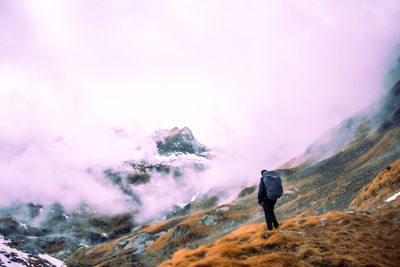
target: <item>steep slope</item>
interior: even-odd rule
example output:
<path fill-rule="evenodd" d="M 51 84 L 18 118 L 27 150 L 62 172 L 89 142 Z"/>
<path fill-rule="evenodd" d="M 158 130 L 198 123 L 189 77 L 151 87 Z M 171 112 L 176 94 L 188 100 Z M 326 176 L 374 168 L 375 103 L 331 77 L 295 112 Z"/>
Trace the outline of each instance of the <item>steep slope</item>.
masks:
<path fill-rule="evenodd" d="M 323 216 L 301 217 L 292 219 L 285 222 L 279 231 L 266 231 L 264 224 L 242 226 L 237 230 L 213 243 L 201 246 L 194 250 L 184 249 L 175 253 L 171 260 L 164 262 L 159 266 L 278 266 L 400 266 L 400 211 L 389 211 L 372 215 L 331 212 Z"/>
<path fill-rule="evenodd" d="M 339 152 L 353 141 L 366 136 L 379 127 L 380 130 L 384 130 L 394 126 L 398 125 L 400 113 L 400 82 L 397 76 L 397 81 L 386 94 L 370 106 L 364 110 L 343 121 L 337 126 L 333 128 L 324 134 L 314 142 L 308 146 L 305 152 L 291 159 L 279 167 L 282 169 L 289 169 L 297 166 L 297 168 L 305 163 L 316 163 L 321 160 L 325 159 Z"/>
<path fill-rule="evenodd" d="M 300 214 L 322 214 L 332 210 L 336 210 L 343 211 L 347 209 L 362 187 L 370 183 L 384 167 L 399 159 L 400 157 L 400 125 L 398 120 L 400 104 L 400 82 L 398 82 L 378 104 L 383 109 L 370 114 L 370 118 L 374 118 L 374 122 L 380 122 L 380 124 L 370 124 L 375 126 L 349 140 L 347 145 L 342 148 L 339 152 L 332 156 L 315 164 L 309 164 L 306 166 L 303 164 L 287 170 L 280 170 L 282 174 L 287 174 L 286 181 L 298 187 L 302 194 L 294 200 L 281 206 L 278 210 L 279 215 L 286 218 Z M 364 127 L 362 121 L 357 127 Z"/>
<path fill-rule="evenodd" d="M 400 208 L 400 198 L 396 197 L 400 191 L 400 160 L 386 166 L 371 183 L 363 187 L 358 194 L 349 205 L 349 209 L 360 210 L 373 210 L 387 208 Z M 397 194 L 393 194 L 394 191 Z"/>
<path fill-rule="evenodd" d="M 375 133 L 354 142 L 346 147 L 343 151 L 300 172 L 294 173 L 286 178 L 287 182 L 295 184 L 302 193 L 299 197 L 278 209 L 281 216 L 289 217 L 304 213 L 311 214 L 322 214 L 332 210 L 346 210 L 351 202 L 361 189 L 364 186 L 372 181 L 384 167 L 399 159 L 400 157 L 400 128 L 398 127 L 380 133 Z"/>

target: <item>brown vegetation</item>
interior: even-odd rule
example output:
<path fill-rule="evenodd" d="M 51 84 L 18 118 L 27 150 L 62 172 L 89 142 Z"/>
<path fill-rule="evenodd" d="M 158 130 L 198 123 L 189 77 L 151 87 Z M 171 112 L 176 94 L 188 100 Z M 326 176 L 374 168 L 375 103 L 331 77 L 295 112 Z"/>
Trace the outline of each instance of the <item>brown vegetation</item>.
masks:
<path fill-rule="evenodd" d="M 398 160 L 385 167 L 371 183 L 363 187 L 357 197 L 353 200 L 349 206 L 349 209 L 364 210 L 369 210 L 376 209 L 381 206 L 388 205 L 391 203 L 385 203 L 385 200 L 392 196 L 394 192 L 400 192 L 400 160 Z M 400 206 L 399 200 L 398 202 L 397 200 L 392 203 L 398 205 L 396 206 Z"/>
<path fill-rule="evenodd" d="M 222 228 L 225 223 L 245 220 L 248 214 L 240 210 L 236 210 L 228 206 L 225 206 L 230 209 L 225 212 L 219 212 L 215 209 L 201 212 L 191 216 L 180 223 L 175 227 L 163 235 L 147 248 L 147 252 L 153 252 L 163 250 L 168 247 L 170 249 L 178 247 L 182 247 L 199 239 L 214 234 L 217 230 Z M 207 225 L 204 222 L 205 216 L 210 216 L 214 216 L 214 223 Z"/>
<path fill-rule="evenodd" d="M 171 219 L 166 221 L 157 222 L 152 224 L 141 231 L 143 232 L 151 234 L 159 233 L 160 232 L 167 231 L 179 223 L 184 219 L 180 217 L 180 218 Z"/>
<path fill-rule="evenodd" d="M 160 266 L 400 266 L 400 211 L 389 211 L 372 215 L 331 212 L 322 216 L 315 216 L 303 218 L 299 217 L 289 220 L 282 224 L 282 229 L 291 231 L 266 231 L 264 224 L 242 226 L 237 230 L 213 243 L 201 246 L 193 250 L 183 249 L 175 253 L 172 259 L 161 264 Z M 303 232 L 306 237 L 301 237 Z"/>

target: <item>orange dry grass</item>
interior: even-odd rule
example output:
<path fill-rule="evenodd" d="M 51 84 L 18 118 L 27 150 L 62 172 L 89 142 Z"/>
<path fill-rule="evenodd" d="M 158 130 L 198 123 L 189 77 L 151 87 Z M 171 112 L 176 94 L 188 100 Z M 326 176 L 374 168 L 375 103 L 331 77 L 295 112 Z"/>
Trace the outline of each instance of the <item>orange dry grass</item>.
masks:
<path fill-rule="evenodd" d="M 131 254 L 130 252 L 126 252 L 124 253 L 119 255 L 117 258 L 115 257 L 111 259 L 100 262 L 94 265 L 93 263 L 90 263 L 86 265 L 82 265 L 84 266 L 104 267 L 123 266 L 135 266 L 137 265 L 132 265 Z M 80 266 L 82 266 L 81 265 L 77 265 Z"/>
<path fill-rule="evenodd" d="M 99 245 L 95 247 L 88 248 L 82 251 L 77 255 L 77 259 L 78 259 L 80 263 L 89 264 L 96 264 L 101 261 L 102 261 L 103 257 L 105 257 L 109 256 L 112 251 L 113 251 L 117 244 L 118 243 L 114 242 L 112 243 L 107 243 Z M 91 253 L 87 255 L 85 254 L 91 249 Z M 70 257 L 68 260 L 73 262 L 73 258 Z"/>
<path fill-rule="evenodd" d="M 273 254 L 266 254 L 263 252 L 267 249 L 273 250 L 279 247 L 285 247 L 287 250 L 294 247 L 300 243 L 300 237 L 294 236 L 283 235 L 276 231 L 272 231 L 270 239 L 265 239 L 265 235 L 263 229 L 264 225 L 251 225 L 241 227 L 236 231 L 219 240 L 214 245 L 205 245 L 193 250 L 183 249 L 174 254 L 172 261 L 166 262 L 160 266 L 260 266 L 265 262 L 275 263 L 282 266 L 301 266 L 296 263 L 296 259 L 292 257 L 290 252 L 283 251 Z"/>
<path fill-rule="evenodd" d="M 287 221 L 282 225 L 282 229 L 302 231 L 308 235 L 304 238 L 294 234 L 285 234 L 275 230 L 267 232 L 264 224 L 243 226 L 237 230 L 211 244 L 201 246 L 194 250 L 183 249 L 175 253 L 172 259 L 161 264 L 160 266 L 400 266 L 400 211 L 391 211 L 374 215 L 350 214 L 335 212 L 331 212 L 323 216 L 314 216 L 306 218 L 295 218 Z M 326 225 L 320 224 L 323 217 Z"/>
<path fill-rule="evenodd" d="M 350 203 L 349 208 L 352 209 L 364 210 L 371 209 L 375 209 L 379 206 L 385 205 L 385 200 L 390 197 L 395 193 L 400 192 L 400 160 L 397 161 L 389 165 L 383 169 L 371 183 L 363 187 L 357 197 Z"/>
<path fill-rule="evenodd" d="M 141 231 L 146 233 L 153 234 L 165 231 L 167 231 L 179 223 L 184 219 L 180 218 L 174 218 L 176 219 L 172 219 L 165 221 L 157 222 L 152 224 Z"/>
<path fill-rule="evenodd" d="M 147 248 L 147 252 L 153 252 L 165 249 L 167 246 L 172 247 L 180 247 L 190 242 L 196 241 L 198 239 L 202 237 L 206 237 L 214 233 L 220 229 L 222 224 L 226 221 L 231 221 L 233 220 L 240 221 L 247 218 L 248 214 L 240 210 L 236 210 L 231 207 L 229 211 L 222 213 L 213 213 L 213 210 L 210 210 L 196 214 L 186 219 L 180 223 L 172 229 L 163 235 L 159 238 Z M 207 214 L 214 214 L 218 217 L 219 225 L 211 226 L 207 226 L 201 222 L 201 218 Z M 174 237 L 174 231 L 179 231 L 184 234 Z"/>

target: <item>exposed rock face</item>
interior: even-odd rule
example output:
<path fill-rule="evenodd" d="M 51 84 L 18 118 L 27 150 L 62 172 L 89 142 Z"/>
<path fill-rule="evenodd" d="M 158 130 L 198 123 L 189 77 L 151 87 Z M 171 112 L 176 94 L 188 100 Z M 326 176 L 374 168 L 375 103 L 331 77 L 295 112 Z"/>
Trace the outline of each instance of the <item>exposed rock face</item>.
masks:
<path fill-rule="evenodd" d="M 201 218 L 201 222 L 203 223 L 207 226 L 214 226 L 218 225 L 217 215 L 211 214 L 209 215 L 205 215 Z"/>
<path fill-rule="evenodd" d="M 326 218 L 321 218 L 320 221 L 321 221 L 321 225 L 324 226 L 328 224 L 329 220 Z"/>
<path fill-rule="evenodd" d="M 284 234 L 293 235 L 297 235 L 304 238 L 306 237 L 306 233 L 299 231 L 282 230 L 281 230 L 279 232 Z"/>
<path fill-rule="evenodd" d="M 19 250 L 14 248 L 15 244 L 5 238 L 0 234 L 0 266 L 32 266 L 53 267 L 57 267 L 66 266 L 63 261 L 59 260 L 44 253 L 38 253 L 36 256 L 28 252 Z"/>
<path fill-rule="evenodd" d="M 170 130 L 158 130 L 153 134 L 153 138 L 156 142 L 158 151 L 160 155 L 168 155 L 180 153 L 185 154 L 193 154 L 204 157 L 208 157 L 209 149 L 205 146 L 198 142 L 193 135 L 192 131 L 186 127 L 180 129 L 176 127 Z"/>
<path fill-rule="evenodd" d="M 143 252 L 146 248 L 154 242 L 151 238 L 156 238 L 158 237 L 163 233 L 159 234 L 153 235 L 143 232 L 145 233 L 141 233 L 134 237 L 128 240 L 125 240 L 125 242 L 129 242 L 123 247 L 122 251 L 125 251 L 131 249 L 135 249 L 134 254 L 139 254 Z"/>
<path fill-rule="evenodd" d="M 190 227 L 189 227 L 186 225 L 179 225 L 173 232 L 171 238 L 172 239 L 181 238 L 179 237 L 190 235 L 191 233 Z"/>

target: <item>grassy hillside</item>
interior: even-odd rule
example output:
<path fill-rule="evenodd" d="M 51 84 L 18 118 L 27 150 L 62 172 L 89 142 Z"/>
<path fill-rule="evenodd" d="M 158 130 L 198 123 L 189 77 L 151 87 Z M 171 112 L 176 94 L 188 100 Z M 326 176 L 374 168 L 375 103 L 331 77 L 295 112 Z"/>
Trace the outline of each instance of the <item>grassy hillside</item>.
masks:
<path fill-rule="evenodd" d="M 360 210 L 373 210 L 387 208 L 395 208 L 400 207 L 400 197 L 392 200 L 390 200 L 394 192 L 400 192 L 400 160 L 386 166 L 371 183 L 363 187 L 358 194 L 349 205 L 349 209 Z"/>
<path fill-rule="evenodd" d="M 213 243 L 201 246 L 194 250 L 184 249 L 175 253 L 171 260 L 163 262 L 160 266 L 237 266 L 400 266 L 400 211 L 386 211 L 373 215 L 332 212 L 322 216 L 300 217 L 288 220 L 282 225 L 281 230 L 266 231 L 264 224 L 242 226 L 237 230 Z"/>
<path fill-rule="evenodd" d="M 359 140 L 356 140 L 334 156 L 305 169 L 303 171 L 294 173 L 286 178 L 287 183 L 295 185 L 303 193 L 292 201 L 285 204 L 278 209 L 280 215 L 287 218 L 301 214 L 322 214 L 334 210 L 342 211 L 347 210 L 350 204 L 364 186 L 372 181 L 384 167 L 399 159 L 400 157 L 400 128 L 398 127 L 381 133 L 374 133 Z"/>
<path fill-rule="evenodd" d="M 193 250 L 183 249 L 174 254 L 171 260 L 163 262 L 160 266 L 400 266 L 400 197 L 393 197 L 393 192 L 400 192 L 400 160 L 385 167 L 371 183 L 365 186 L 348 207 L 359 211 L 337 212 L 330 212 L 324 215 L 314 216 L 300 216 L 288 220 L 283 223 L 279 231 L 266 231 L 265 223 L 244 226 L 211 244 L 204 245 Z"/>

